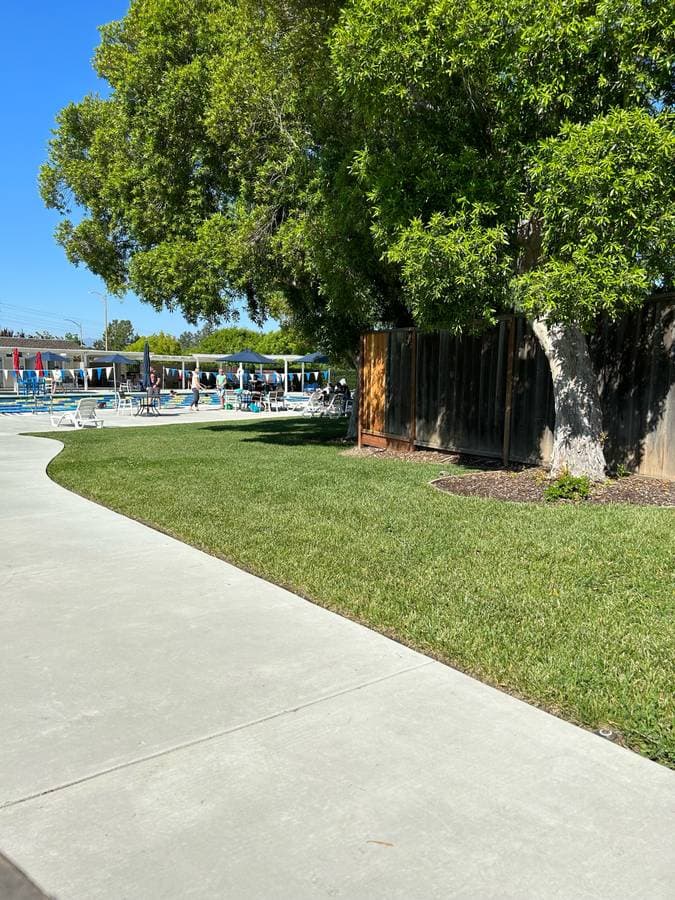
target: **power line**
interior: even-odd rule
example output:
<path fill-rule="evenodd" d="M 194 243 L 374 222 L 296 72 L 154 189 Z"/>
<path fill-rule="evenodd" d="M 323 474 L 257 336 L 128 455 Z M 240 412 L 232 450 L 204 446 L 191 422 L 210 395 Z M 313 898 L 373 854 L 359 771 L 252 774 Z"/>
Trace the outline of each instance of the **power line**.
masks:
<path fill-rule="evenodd" d="M 0 314 L 2 314 L 2 310 L 8 310 L 10 314 L 21 313 L 26 315 L 21 318 L 33 320 L 36 316 L 39 321 L 52 320 L 58 322 L 62 322 L 69 317 L 31 307 L 20 306 L 2 301 L 0 304 Z M 99 324 L 97 319 L 85 317 L 80 320 L 91 325 L 97 325 Z"/>

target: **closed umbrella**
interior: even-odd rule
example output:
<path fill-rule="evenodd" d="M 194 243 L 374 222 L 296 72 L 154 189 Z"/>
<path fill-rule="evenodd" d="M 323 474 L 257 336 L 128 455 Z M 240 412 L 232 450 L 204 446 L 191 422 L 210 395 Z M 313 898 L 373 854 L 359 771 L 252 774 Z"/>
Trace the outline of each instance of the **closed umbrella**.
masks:
<path fill-rule="evenodd" d="M 42 355 L 40 351 L 38 351 L 35 357 L 35 363 L 34 365 L 38 379 L 40 377 L 40 373 L 43 372 L 43 362 Z"/>
<path fill-rule="evenodd" d="M 114 387 L 115 392 L 117 392 L 116 377 L 116 370 L 115 368 L 116 364 L 131 364 L 135 362 L 132 358 L 126 357 L 121 354 L 114 353 L 112 354 L 107 354 L 97 358 L 92 362 L 111 364 L 113 369 Z"/>
<path fill-rule="evenodd" d="M 150 385 L 150 351 L 147 339 L 144 344 L 143 357 L 141 375 L 143 387 L 147 391 Z"/>
<path fill-rule="evenodd" d="M 18 348 L 13 348 L 13 370 L 18 371 L 20 367 L 19 352 Z"/>

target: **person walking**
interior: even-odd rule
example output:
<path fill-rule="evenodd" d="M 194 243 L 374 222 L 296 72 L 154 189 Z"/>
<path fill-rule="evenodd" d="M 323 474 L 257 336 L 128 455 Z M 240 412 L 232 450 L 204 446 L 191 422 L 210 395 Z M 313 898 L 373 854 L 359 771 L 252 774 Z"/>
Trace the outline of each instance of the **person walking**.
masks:
<path fill-rule="evenodd" d="M 220 402 L 220 408 L 224 410 L 225 401 L 226 377 L 222 367 L 220 367 L 216 379 L 216 387 Z"/>
<path fill-rule="evenodd" d="M 189 407 L 191 411 L 198 411 L 201 385 L 198 369 L 195 369 L 192 374 L 191 381 L 191 386 L 193 397 L 192 403 Z"/>

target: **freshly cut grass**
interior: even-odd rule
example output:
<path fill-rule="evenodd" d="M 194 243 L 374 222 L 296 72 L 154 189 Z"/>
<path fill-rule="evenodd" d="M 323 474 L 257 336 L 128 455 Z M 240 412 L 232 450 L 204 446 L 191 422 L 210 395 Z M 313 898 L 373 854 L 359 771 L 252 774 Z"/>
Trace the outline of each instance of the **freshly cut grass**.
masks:
<path fill-rule="evenodd" d="M 250 422 L 59 433 L 66 449 L 50 464 L 49 474 L 61 484 L 125 514 L 135 517 L 282 585 L 589 728 L 617 731 L 628 746 L 675 767 L 673 680 L 674 634 L 675 511 L 646 507 L 514 504 L 441 494 L 428 481 L 457 467 L 345 456 L 336 440 L 344 424 L 283 419 Z"/>

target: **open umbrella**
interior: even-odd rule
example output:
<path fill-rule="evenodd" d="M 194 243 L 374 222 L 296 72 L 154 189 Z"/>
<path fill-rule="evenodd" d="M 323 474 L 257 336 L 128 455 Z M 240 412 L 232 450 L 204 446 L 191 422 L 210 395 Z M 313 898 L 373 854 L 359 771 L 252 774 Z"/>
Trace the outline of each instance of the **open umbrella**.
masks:
<path fill-rule="evenodd" d="M 31 360 L 32 364 L 32 367 L 37 368 L 35 362 L 38 356 L 40 356 L 43 363 L 54 362 L 64 362 L 66 358 L 66 354 L 55 353 L 50 351 L 40 352 Z"/>
<path fill-rule="evenodd" d="M 250 349 L 245 349 L 238 352 L 216 358 L 217 362 L 264 365 L 270 363 L 270 357 L 264 356 Z M 240 388 L 243 389 L 243 371 L 240 370 Z"/>
<path fill-rule="evenodd" d="M 144 344 L 143 357 L 141 372 L 141 376 L 143 387 L 147 391 L 150 385 L 150 351 L 147 339 Z"/>
<path fill-rule="evenodd" d="M 114 387 L 115 392 L 117 392 L 116 375 L 116 370 L 115 368 L 116 364 L 131 364 L 136 361 L 130 358 L 117 353 L 113 353 L 104 355 L 95 359 L 93 362 L 111 364 L 113 369 Z"/>
<path fill-rule="evenodd" d="M 301 382 L 301 390 L 304 390 L 305 363 L 323 364 L 328 363 L 328 356 L 319 351 L 306 355 L 294 361 L 296 363 L 300 363 L 302 367 Z"/>
<path fill-rule="evenodd" d="M 328 363 L 329 359 L 325 353 L 319 352 L 313 352 L 293 361 L 296 363 L 307 363 L 324 364 Z"/>

